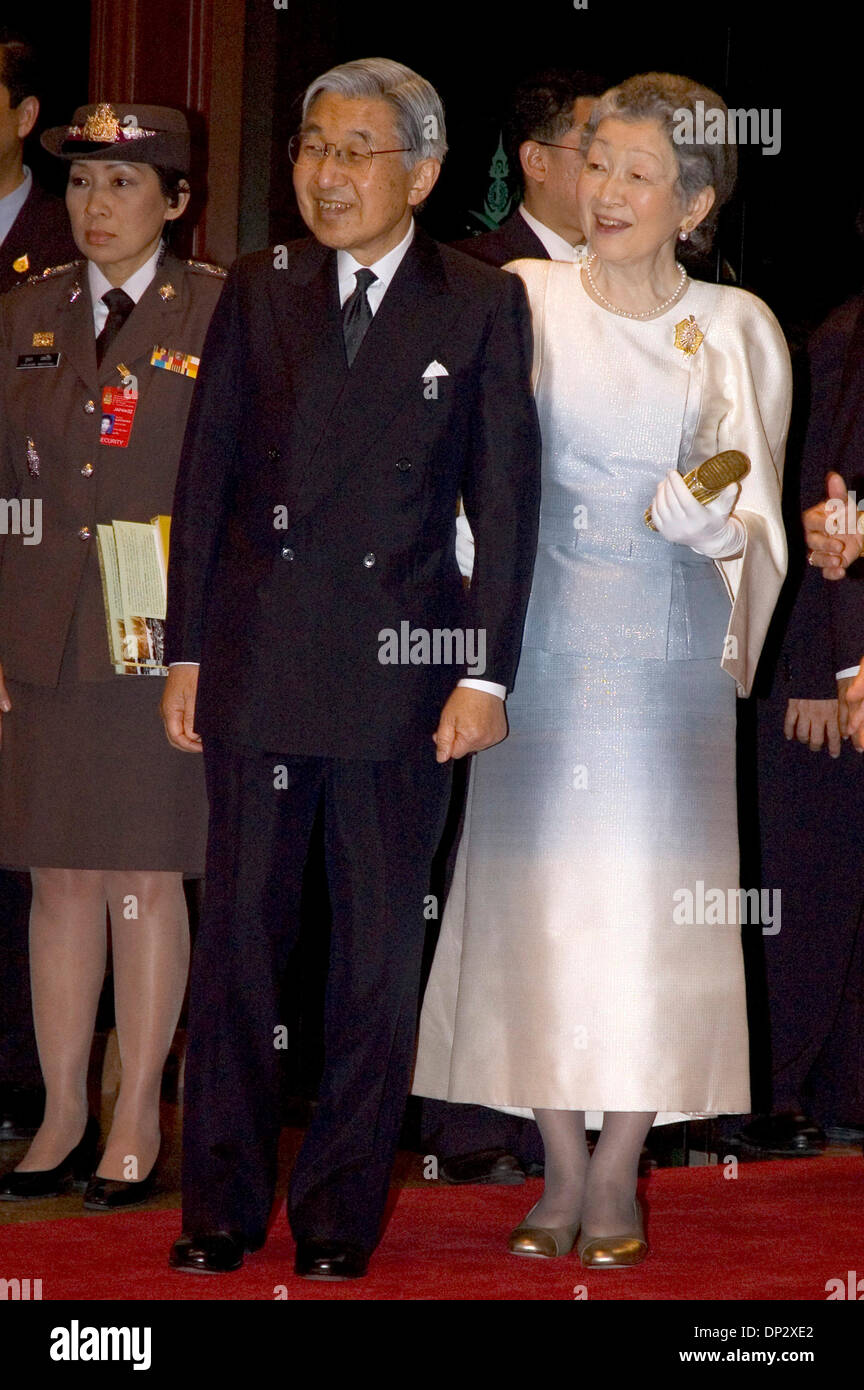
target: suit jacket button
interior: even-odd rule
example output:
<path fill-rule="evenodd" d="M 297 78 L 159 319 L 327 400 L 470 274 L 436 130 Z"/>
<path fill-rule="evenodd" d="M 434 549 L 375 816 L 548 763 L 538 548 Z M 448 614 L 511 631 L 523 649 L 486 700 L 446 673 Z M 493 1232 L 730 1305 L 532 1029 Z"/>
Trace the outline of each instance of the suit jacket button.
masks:
<path fill-rule="evenodd" d="M 91 539 L 91 530 L 88 526 L 83 526 L 78 530 L 77 534 L 80 539 L 85 541 Z"/>
<path fill-rule="evenodd" d="M 281 558 L 291 561 L 296 557 L 293 549 L 287 545 L 282 545 L 280 549 Z"/>
<path fill-rule="evenodd" d="M 84 413 L 90 415 L 95 412 L 95 402 L 91 399 L 84 402 L 83 409 Z"/>
<path fill-rule="evenodd" d="M 88 478 L 94 473 L 94 467 L 92 463 L 88 461 L 80 468 L 80 473 L 83 477 Z"/>
<path fill-rule="evenodd" d="M 370 552 L 363 557 L 363 564 L 367 569 L 371 569 L 376 564 L 376 557 L 374 553 Z"/>
<path fill-rule="evenodd" d="M 410 460 L 406 458 L 400 458 L 396 464 L 397 470 L 402 473 L 406 473 L 411 470 L 412 464 Z"/>
<path fill-rule="evenodd" d="M 280 457 L 280 452 L 278 448 L 272 446 L 267 449 L 266 454 L 269 461 L 277 461 Z"/>

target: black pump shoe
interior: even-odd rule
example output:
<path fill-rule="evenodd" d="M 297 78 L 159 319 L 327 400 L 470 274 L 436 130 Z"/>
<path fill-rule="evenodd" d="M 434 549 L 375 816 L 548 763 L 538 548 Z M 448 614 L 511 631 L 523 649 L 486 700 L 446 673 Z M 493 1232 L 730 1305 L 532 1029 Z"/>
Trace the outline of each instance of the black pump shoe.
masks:
<path fill-rule="evenodd" d="M 70 1187 L 79 1190 L 84 1187 L 94 1166 L 99 1140 L 99 1125 L 95 1118 L 89 1116 L 82 1139 L 58 1165 L 51 1170 L 13 1171 L 5 1174 L 0 1184 L 0 1201 L 23 1201 L 56 1196 Z"/>
<path fill-rule="evenodd" d="M 83 1201 L 84 1207 L 90 1210 L 107 1211 L 139 1205 L 147 1201 L 152 1194 L 155 1178 L 156 1162 L 153 1167 L 144 1179 L 136 1181 L 114 1180 L 93 1175 L 87 1185 Z"/>

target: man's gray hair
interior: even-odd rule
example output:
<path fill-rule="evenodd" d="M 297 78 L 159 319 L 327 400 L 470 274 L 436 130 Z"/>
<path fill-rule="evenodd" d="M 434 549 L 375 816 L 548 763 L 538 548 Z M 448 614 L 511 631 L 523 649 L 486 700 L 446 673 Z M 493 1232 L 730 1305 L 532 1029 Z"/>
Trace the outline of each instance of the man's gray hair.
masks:
<path fill-rule="evenodd" d="M 401 63 L 384 58 L 369 58 L 338 65 L 315 79 L 306 90 L 303 101 L 302 118 L 305 125 L 312 105 L 324 93 L 334 93 L 350 99 L 384 99 L 393 107 L 399 144 L 408 148 L 402 159 L 405 167 L 411 169 L 420 159 L 431 158 L 443 161 L 447 148 L 443 106 L 437 93 L 428 81 Z"/>

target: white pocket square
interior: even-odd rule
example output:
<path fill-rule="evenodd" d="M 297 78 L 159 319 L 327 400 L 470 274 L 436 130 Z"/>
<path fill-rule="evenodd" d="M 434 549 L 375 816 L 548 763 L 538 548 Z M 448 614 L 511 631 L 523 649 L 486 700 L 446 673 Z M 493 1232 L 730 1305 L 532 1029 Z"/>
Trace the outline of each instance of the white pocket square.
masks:
<path fill-rule="evenodd" d="M 433 377 L 442 377 L 450 375 L 446 368 L 436 360 L 432 360 L 422 374 L 422 379 L 426 380 Z"/>

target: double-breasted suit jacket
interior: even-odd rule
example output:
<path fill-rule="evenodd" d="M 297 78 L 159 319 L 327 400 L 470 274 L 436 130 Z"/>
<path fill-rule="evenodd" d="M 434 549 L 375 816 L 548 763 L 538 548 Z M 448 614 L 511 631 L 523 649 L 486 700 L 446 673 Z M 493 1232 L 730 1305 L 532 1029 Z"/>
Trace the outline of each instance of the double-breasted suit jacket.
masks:
<path fill-rule="evenodd" d="M 97 368 L 93 314 L 85 262 L 74 263 L 16 290 L 0 302 L 0 375 L 2 379 L 2 496 L 41 501 L 42 541 L 31 546 L 15 535 L 4 537 L 0 582 L 0 659 L 8 676 L 32 685 L 56 685 L 71 624 L 75 618 L 79 677 L 88 681 L 113 680 L 96 546 L 96 525 L 117 519 L 146 522 L 159 513 L 170 513 L 177 466 L 196 378 L 150 365 L 156 346 L 200 357 L 208 324 L 222 287 L 225 272 L 181 262 L 167 254 L 155 277 Z M 137 382 L 138 402 L 127 448 L 101 443 L 102 388 L 123 386 L 118 364 L 126 365 Z M 40 356 L 57 364 L 27 368 L 25 360 Z"/>
<path fill-rule="evenodd" d="M 509 277 L 436 243 L 418 229 L 349 370 L 343 345 L 335 252 L 310 239 L 243 259 L 232 270 L 209 333 L 178 479 L 169 581 L 168 660 L 201 661 L 196 727 L 236 744 L 309 756 L 391 759 L 413 752 L 436 728 L 441 705 L 466 670 L 457 645 L 438 663 L 411 634 L 470 629 L 485 646 L 484 670 L 470 673 L 510 688 L 515 676 L 535 548 L 539 495 L 539 436 L 530 382 L 531 329 L 524 291 Z M 478 562 L 470 592 L 464 592 L 455 559 L 455 519 L 460 491 L 476 537 Z M 388 631 L 406 640 L 396 661 L 384 660 Z"/>
<path fill-rule="evenodd" d="M 168 349 L 176 363 L 201 355 L 206 330 L 223 283 L 224 272 L 167 256 L 97 367 L 94 319 L 85 261 L 54 269 L 0 299 L 0 495 L 13 522 L 20 516 L 22 534 L 0 535 L 0 657 L 10 689 L 12 713 L 5 716 L 0 764 L 0 862 L 20 868 L 42 863 L 53 867 L 203 872 L 207 799 L 199 760 L 185 758 L 166 742 L 157 708 L 163 685 L 159 679 L 116 674 L 110 657 L 97 547 L 97 526 L 117 520 L 144 522 L 170 509 L 195 376 L 152 365 L 155 348 Z M 127 447 L 102 442 L 103 390 L 110 386 L 123 389 L 123 378 L 139 394 Z"/>
<path fill-rule="evenodd" d="M 30 192 L 16 219 L 0 246 L 0 293 L 4 293 L 47 268 L 66 263 L 78 255 L 69 224 L 68 214 L 63 200 L 46 192 L 34 182 Z"/>

